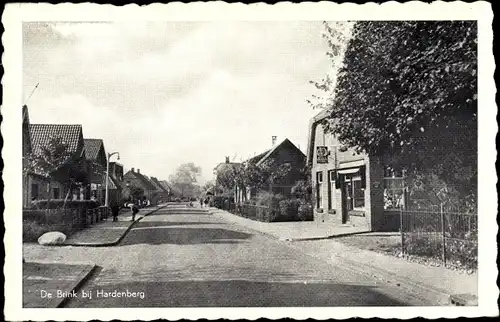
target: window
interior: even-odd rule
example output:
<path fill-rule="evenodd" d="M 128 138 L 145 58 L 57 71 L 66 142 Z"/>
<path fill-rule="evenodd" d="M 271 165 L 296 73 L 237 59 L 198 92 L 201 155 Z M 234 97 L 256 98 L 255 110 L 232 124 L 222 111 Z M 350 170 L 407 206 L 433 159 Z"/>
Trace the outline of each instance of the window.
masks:
<path fill-rule="evenodd" d="M 364 209 L 365 205 L 365 189 L 363 179 L 359 172 L 354 174 L 349 174 L 345 175 L 344 185 L 345 187 L 347 206 L 347 210 L 360 210 Z"/>
<path fill-rule="evenodd" d="M 38 184 L 34 183 L 32 184 L 31 185 L 31 199 L 33 200 L 38 199 L 39 195 Z"/>
<path fill-rule="evenodd" d="M 328 172 L 329 181 L 328 184 L 328 209 L 330 210 L 334 208 L 335 202 L 335 183 L 336 175 L 335 171 L 332 170 Z"/>
<path fill-rule="evenodd" d="M 316 207 L 318 208 L 322 208 L 323 199 L 321 186 L 323 182 L 323 172 L 317 172 L 316 175 Z"/>
<path fill-rule="evenodd" d="M 406 185 L 406 177 L 394 177 L 384 177 L 384 209 L 396 209 L 405 208 L 407 200 L 407 193 L 408 189 Z"/>
<path fill-rule="evenodd" d="M 54 188 L 53 189 L 53 199 L 59 199 L 60 197 L 60 189 L 56 187 Z"/>

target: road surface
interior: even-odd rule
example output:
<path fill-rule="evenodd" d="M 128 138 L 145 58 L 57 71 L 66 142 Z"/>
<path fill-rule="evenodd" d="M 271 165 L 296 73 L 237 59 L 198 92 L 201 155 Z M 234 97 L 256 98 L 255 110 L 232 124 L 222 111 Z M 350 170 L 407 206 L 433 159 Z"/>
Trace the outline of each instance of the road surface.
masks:
<path fill-rule="evenodd" d="M 67 303 L 68 307 L 204 307 L 218 306 L 225 307 L 276 307 L 291 306 L 295 307 L 328 306 L 399 306 L 428 304 L 414 298 L 397 287 L 351 271 L 340 263 L 333 265 L 302 253 L 284 243 L 223 221 L 199 209 L 179 207 L 167 207 L 139 221 L 118 246 L 97 248 L 77 247 L 50 248 L 48 256 L 55 260 L 81 260 L 92 261 L 101 266 L 81 289 L 87 294 L 92 294 L 92 298 L 81 298 L 81 291 Z"/>

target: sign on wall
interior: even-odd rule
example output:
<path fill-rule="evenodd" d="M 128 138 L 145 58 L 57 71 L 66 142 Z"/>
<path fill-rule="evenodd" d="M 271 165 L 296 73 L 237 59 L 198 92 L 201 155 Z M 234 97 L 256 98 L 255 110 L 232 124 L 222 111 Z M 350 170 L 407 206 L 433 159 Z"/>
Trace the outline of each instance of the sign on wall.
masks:
<path fill-rule="evenodd" d="M 328 163 L 328 159 L 329 153 L 328 148 L 325 146 L 317 146 L 317 154 L 316 152 L 317 159 L 317 163 Z"/>

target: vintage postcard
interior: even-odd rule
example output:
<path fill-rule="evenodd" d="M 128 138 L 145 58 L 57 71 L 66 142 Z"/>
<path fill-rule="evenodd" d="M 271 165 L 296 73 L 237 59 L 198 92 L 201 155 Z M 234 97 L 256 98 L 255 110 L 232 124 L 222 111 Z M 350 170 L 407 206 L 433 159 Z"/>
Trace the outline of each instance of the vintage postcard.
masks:
<path fill-rule="evenodd" d="M 341 319 L 352 317 L 410 318 L 498 316 L 496 221 L 497 207 L 495 138 L 497 134 L 494 73 L 492 10 L 487 2 L 413 2 L 356 5 L 329 3 L 228 4 L 223 2 L 115 6 L 91 4 L 8 4 L 3 14 L 3 87 L 2 118 L 5 240 L 5 314 L 7 320 L 216 319 L 296 318 Z"/>

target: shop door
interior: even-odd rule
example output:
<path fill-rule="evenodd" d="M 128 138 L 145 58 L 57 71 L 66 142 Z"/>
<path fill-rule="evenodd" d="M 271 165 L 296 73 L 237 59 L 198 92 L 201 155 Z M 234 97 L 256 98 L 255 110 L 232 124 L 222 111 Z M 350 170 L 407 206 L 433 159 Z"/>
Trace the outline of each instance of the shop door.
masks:
<path fill-rule="evenodd" d="M 341 178 L 342 190 L 341 188 L 342 210 L 342 224 L 346 224 L 349 220 L 349 211 L 352 210 L 352 184 L 351 180 L 346 179 L 346 176 L 342 176 Z"/>

